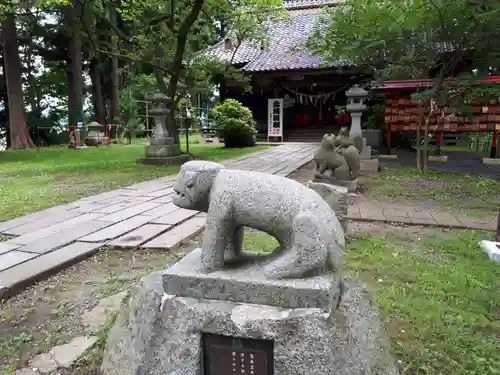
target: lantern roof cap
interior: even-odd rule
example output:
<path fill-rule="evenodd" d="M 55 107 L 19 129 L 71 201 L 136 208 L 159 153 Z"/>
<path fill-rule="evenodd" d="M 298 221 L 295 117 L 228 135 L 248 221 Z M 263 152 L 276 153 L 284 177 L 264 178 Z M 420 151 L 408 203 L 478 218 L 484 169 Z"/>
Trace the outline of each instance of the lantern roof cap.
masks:
<path fill-rule="evenodd" d="M 357 84 L 353 86 L 353 87 L 346 91 L 346 96 L 349 97 L 363 97 L 367 96 L 368 92 L 361 87 Z"/>

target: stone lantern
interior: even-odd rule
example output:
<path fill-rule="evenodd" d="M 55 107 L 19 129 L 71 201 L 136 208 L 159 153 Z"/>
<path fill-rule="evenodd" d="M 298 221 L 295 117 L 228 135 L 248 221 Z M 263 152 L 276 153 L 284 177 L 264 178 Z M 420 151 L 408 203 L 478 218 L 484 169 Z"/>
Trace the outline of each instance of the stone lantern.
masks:
<path fill-rule="evenodd" d="M 175 144 L 173 135 L 169 135 L 166 124 L 169 112 L 169 106 L 171 98 L 159 93 L 153 95 L 149 98 L 153 107 L 149 112 L 154 119 L 155 126 L 153 135 L 150 139 L 149 144 L 145 149 L 145 157 L 138 159 L 138 161 L 147 164 L 162 165 L 179 164 L 189 160 L 190 156 L 186 154 L 181 154 L 180 144 Z"/>
<path fill-rule="evenodd" d="M 372 153 L 371 146 L 367 145 L 366 140 L 363 136 L 361 125 L 362 114 L 367 109 L 365 102 L 369 93 L 357 84 L 350 89 L 346 91 L 347 101 L 346 110 L 350 113 L 351 121 L 351 125 L 349 133 L 349 138 L 362 137 L 362 144 L 360 152 L 360 157 L 361 161 L 360 170 L 360 174 L 369 174 L 378 172 L 379 164 L 378 158 L 373 158 Z"/>
<path fill-rule="evenodd" d="M 362 114 L 366 109 L 365 101 L 367 97 L 368 92 L 356 84 L 350 89 L 346 91 L 347 101 L 346 110 L 350 112 L 351 118 L 351 125 L 349 135 L 351 137 L 362 134 L 361 124 L 361 120 Z"/>

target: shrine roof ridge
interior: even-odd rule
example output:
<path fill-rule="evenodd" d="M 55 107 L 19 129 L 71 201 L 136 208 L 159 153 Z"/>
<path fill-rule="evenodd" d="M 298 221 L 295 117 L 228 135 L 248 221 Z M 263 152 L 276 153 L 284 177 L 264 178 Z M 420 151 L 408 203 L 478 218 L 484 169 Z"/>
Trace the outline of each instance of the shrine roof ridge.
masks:
<path fill-rule="evenodd" d="M 352 63 L 346 60 L 339 60 L 327 65 L 322 56 L 312 54 L 308 49 L 303 48 L 309 36 L 317 26 L 315 20 L 317 13 L 311 12 L 292 14 L 290 20 L 277 22 L 269 27 L 269 44 L 267 50 L 245 40 L 237 47 L 232 46 L 228 48 L 226 44 L 227 38 L 210 47 L 203 52 L 203 56 L 228 62 L 232 60 L 232 64 L 237 65 L 244 64 L 243 71 L 251 72 L 311 69 L 352 67 Z M 328 1 L 326 0 L 313 0 L 317 1 Z"/>

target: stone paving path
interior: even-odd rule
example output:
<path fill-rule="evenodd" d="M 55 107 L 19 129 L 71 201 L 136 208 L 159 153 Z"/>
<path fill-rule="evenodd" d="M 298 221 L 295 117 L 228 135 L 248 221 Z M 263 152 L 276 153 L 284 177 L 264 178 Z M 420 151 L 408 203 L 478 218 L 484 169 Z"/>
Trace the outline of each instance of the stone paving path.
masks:
<path fill-rule="evenodd" d="M 95 253 L 104 245 L 132 248 L 156 248 L 166 250 L 179 246 L 181 242 L 199 233 L 203 228 L 205 221 L 204 214 L 193 211 L 178 208 L 171 203 L 172 186 L 175 176 L 168 176 L 81 199 L 72 203 L 55 207 L 0 223 L 0 233 L 17 236 L 4 242 L 0 242 L 0 297 L 13 294 L 21 288 L 47 275 L 72 264 Z M 307 144 L 286 144 L 225 162 L 224 165 L 231 168 L 264 172 L 286 176 L 311 160 L 315 145 Z"/>
<path fill-rule="evenodd" d="M 444 212 L 440 208 L 413 207 L 409 205 L 372 201 L 360 196 L 352 199 L 348 208 L 347 219 L 358 221 L 377 221 L 389 223 L 400 223 L 414 225 L 455 228 L 463 228 L 493 231 L 496 231 L 496 219 L 487 219 L 456 214 Z"/>
<path fill-rule="evenodd" d="M 105 245 L 127 248 L 152 248 L 167 250 L 177 247 L 184 241 L 200 233 L 205 225 L 205 214 L 178 208 L 171 203 L 172 186 L 175 176 L 168 176 L 78 200 L 72 203 L 55 207 L 0 223 L 0 233 L 16 237 L 0 243 L 0 298 L 14 293 L 29 284 L 93 254 Z M 348 220 L 396 222 L 414 225 L 435 226 L 495 230 L 497 222 L 445 213 L 435 210 L 369 201 L 359 197 L 352 199 L 348 212 Z M 310 161 L 316 145 L 294 143 L 279 146 L 225 162 L 226 167 L 264 172 L 286 176 Z"/>

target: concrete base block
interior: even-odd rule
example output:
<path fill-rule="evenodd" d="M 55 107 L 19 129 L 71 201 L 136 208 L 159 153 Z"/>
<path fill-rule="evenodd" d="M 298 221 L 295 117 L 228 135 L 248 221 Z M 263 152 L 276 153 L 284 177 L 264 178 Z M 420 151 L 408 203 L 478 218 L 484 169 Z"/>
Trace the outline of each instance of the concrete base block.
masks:
<path fill-rule="evenodd" d="M 448 159 L 448 156 L 442 156 L 430 155 L 429 157 L 428 155 L 428 160 L 431 161 L 441 162 L 446 163 Z"/>
<path fill-rule="evenodd" d="M 367 160 L 371 159 L 372 151 L 370 146 L 364 145 L 362 151 L 360 154 L 360 158 L 363 160 Z"/>
<path fill-rule="evenodd" d="M 145 147 L 145 153 L 146 157 L 166 157 L 179 156 L 181 153 L 180 144 L 175 144 L 167 145 L 163 144 L 157 145 L 151 144 Z"/>
<path fill-rule="evenodd" d="M 210 273 L 204 273 L 201 264 L 201 249 L 197 248 L 174 265 L 164 271 L 163 276 L 164 292 L 170 295 L 245 303 L 260 304 L 285 308 L 320 308 L 328 313 L 340 296 L 340 279 L 329 275 L 324 275 L 300 279 L 269 279 L 264 276 L 263 271 L 265 265 L 273 259 L 272 255 L 261 255 L 257 253 L 247 253 L 235 262 L 227 261 L 227 269 Z"/>
<path fill-rule="evenodd" d="M 379 172 L 379 160 L 377 159 L 361 159 L 360 164 L 360 175 L 364 176 L 374 174 Z"/>
<path fill-rule="evenodd" d="M 398 156 L 397 155 L 393 155 L 381 154 L 377 157 L 379 157 L 379 159 L 386 159 L 397 160 L 398 158 Z"/>
<path fill-rule="evenodd" d="M 358 184 L 358 179 L 353 180 L 349 181 L 337 180 L 334 178 L 324 178 L 320 179 L 316 178 L 312 182 L 319 183 L 325 183 L 327 184 L 339 186 L 347 188 L 349 194 L 350 193 L 356 192 Z"/>
<path fill-rule="evenodd" d="M 500 262 L 500 242 L 496 242 L 485 240 L 479 242 L 479 245 L 481 248 L 487 255 L 491 260 L 498 262 Z"/>
<path fill-rule="evenodd" d="M 346 187 L 338 186 L 325 183 L 319 183 L 311 181 L 308 181 L 306 185 L 309 188 L 315 191 L 326 201 L 337 216 L 345 233 L 347 233 L 347 228 L 348 222 L 345 217 L 346 217 L 348 212 L 349 199 L 348 191 Z"/>
<path fill-rule="evenodd" d="M 138 158 L 136 163 L 140 163 L 148 165 L 177 165 L 182 164 L 190 160 L 191 160 L 191 156 L 186 154 L 183 154 L 183 155 L 167 157 L 148 157 Z"/>
<path fill-rule="evenodd" d="M 381 130 L 377 129 L 365 129 L 363 130 L 362 131 L 362 137 L 366 139 L 366 143 L 367 145 L 375 148 L 379 148 L 381 144 Z"/>
<path fill-rule="evenodd" d="M 482 160 L 484 164 L 491 165 L 499 165 L 500 167 L 500 158 L 483 158 Z"/>
<path fill-rule="evenodd" d="M 150 138 L 149 143 L 149 144 L 154 146 L 165 145 L 174 145 L 174 138 L 168 137 L 164 138 Z"/>

